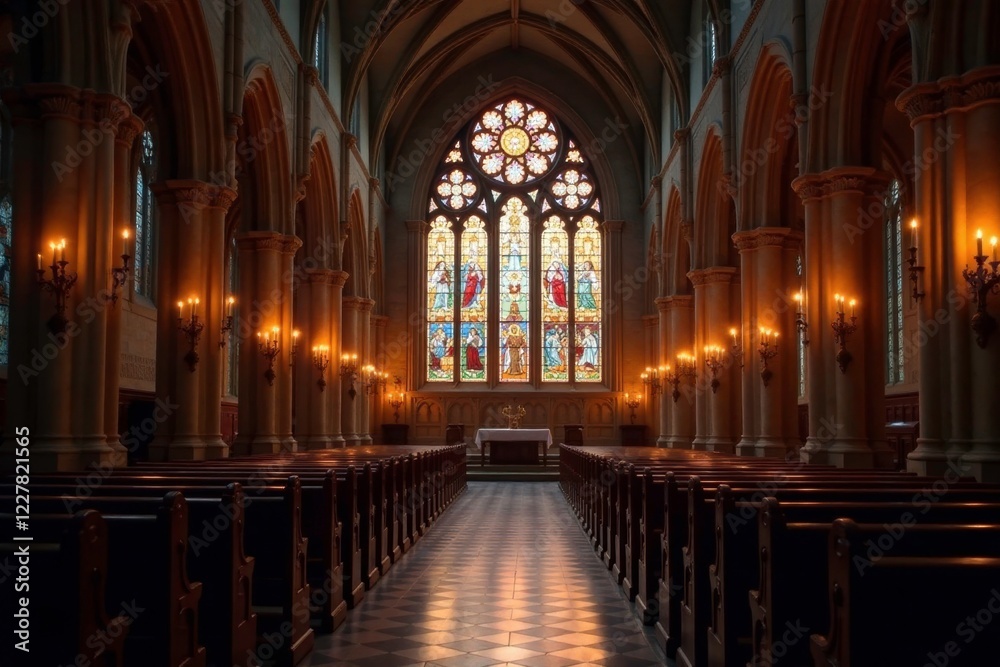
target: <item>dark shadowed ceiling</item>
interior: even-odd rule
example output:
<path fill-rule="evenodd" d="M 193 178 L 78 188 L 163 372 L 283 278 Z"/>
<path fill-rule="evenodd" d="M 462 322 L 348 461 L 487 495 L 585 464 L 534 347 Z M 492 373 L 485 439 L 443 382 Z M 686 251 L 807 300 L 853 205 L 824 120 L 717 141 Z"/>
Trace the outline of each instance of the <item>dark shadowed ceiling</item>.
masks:
<path fill-rule="evenodd" d="M 518 76 L 543 86 L 544 75 L 556 61 L 572 78 L 579 100 L 565 100 L 571 104 L 596 96 L 636 130 L 633 142 L 647 144 L 657 159 L 663 73 L 665 69 L 676 91 L 682 75 L 672 55 L 683 47 L 690 22 L 691 3 L 684 0 L 341 0 L 341 32 L 348 40 L 358 27 L 371 36 L 346 65 L 345 108 L 350 110 L 366 76 L 369 84 L 372 148 L 374 159 L 385 151 L 391 161 L 414 118 L 428 100 L 452 90 L 455 76 L 467 76 L 471 65 L 482 71 L 491 64 L 512 60 L 530 65 L 518 71 Z"/>

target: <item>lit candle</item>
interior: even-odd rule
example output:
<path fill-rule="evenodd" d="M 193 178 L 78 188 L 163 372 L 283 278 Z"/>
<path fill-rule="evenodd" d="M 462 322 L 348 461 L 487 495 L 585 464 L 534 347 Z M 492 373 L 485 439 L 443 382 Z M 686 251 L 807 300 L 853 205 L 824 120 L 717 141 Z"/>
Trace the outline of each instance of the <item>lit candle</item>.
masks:
<path fill-rule="evenodd" d="M 178 315 L 179 319 L 183 319 L 183 301 L 178 301 L 177 306 L 178 304 Z"/>
<path fill-rule="evenodd" d="M 38 253 L 37 256 L 38 270 L 41 271 L 42 269 L 42 257 L 40 253 Z"/>
<path fill-rule="evenodd" d="M 232 316 L 234 312 L 235 298 L 231 295 L 228 299 L 228 316 Z"/>
<path fill-rule="evenodd" d="M 853 299 L 850 301 L 851 309 L 851 316 L 854 317 L 856 316 L 856 307 L 857 301 Z"/>
<path fill-rule="evenodd" d="M 126 230 L 122 232 L 123 243 L 123 247 L 122 254 L 124 255 L 128 255 L 128 246 L 129 232 Z"/>
<path fill-rule="evenodd" d="M 60 259 L 61 261 L 65 261 L 65 253 L 66 243 L 65 239 L 62 239 L 60 243 Z M 981 255 L 981 251 L 980 249 L 980 253 Z"/>
<path fill-rule="evenodd" d="M 738 346 L 737 337 L 737 331 L 734 327 L 729 330 L 733 340 L 733 347 L 737 347 Z"/>
<path fill-rule="evenodd" d="M 917 235 L 918 223 L 915 217 L 911 222 L 911 247 L 915 249 L 917 248 Z"/>
<path fill-rule="evenodd" d="M 189 312 L 190 310 L 189 316 L 192 320 L 193 319 L 195 312 L 192 298 L 189 298 L 187 302 L 189 307 Z"/>
<path fill-rule="evenodd" d="M 54 242 L 50 242 L 49 246 L 52 251 L 52 265 L 54 266 L 56 263 L 56 245 Z"/>
<path fill-rule="evenodd" d="M 992 257 L 994 262 L 998 262 L 998 255 L 997 250 L 998 240 L 996 236 L 991 237 L 992 253 Z"/>
<path fill-rule="evenodd" d="M 192 318 L 196 316 L 197 307 L 200 303 L 200 299 L 196 298 L 194 300 L 194 306 L 192 312 Z"/>
<path fill-rule="evenodd" d="M 627 403 L 629 400 L 630 396 L 629 392 L 626 392 L 625 397 Z"/>
<path fill-rule="evenodd" d="M 980 230 L 977 230 L 977 256 L 983 256 L 983 249 L 982 242 L 983 236 L 981 228 Z"/>

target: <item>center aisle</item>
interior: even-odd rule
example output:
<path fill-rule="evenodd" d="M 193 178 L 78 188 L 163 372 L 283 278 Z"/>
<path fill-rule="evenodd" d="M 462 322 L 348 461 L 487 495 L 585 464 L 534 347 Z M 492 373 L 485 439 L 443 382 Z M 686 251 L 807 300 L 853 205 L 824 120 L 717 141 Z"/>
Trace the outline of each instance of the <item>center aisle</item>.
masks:
<path fill-rule="evenodd" d="M 423 539 L 371 590 L 358 608 L 349 612 L 346 623 L 333 634 L 317 638 L 314 652 L 302 663 L 303 667 L 433 665 L 472 667 L 501 664 L 553 667 L 587 664 L 636 667 L 663 663 L 646 638 L 626 599 L 597 556 L 555 483 L 521 482 L 472 482 Z"/>

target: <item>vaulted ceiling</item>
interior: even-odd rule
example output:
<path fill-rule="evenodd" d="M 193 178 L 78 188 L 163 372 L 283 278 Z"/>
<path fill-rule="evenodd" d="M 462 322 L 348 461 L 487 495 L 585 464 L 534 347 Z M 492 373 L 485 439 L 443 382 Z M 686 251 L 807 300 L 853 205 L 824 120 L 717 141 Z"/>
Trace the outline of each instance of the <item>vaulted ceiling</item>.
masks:
<path fill-rule="evenodd" d="M 660 103 L 665 69 L 676 91 L 683 74 L 672 55 L 684 45 L 690 23 L 691 1 L 681 0 L 343 0 L 340 4 L 342 36 L 355 35 L 355 27 L 372 36 L 345 66 L 345 109 L 351 110 L 367 76 L 371 114 L 372 153 L 393 155 L 414 118 L 427 101 L 446 93 L 453 78 L 467 75 L 471 65 L 484 72 L 497 63 L 514 60 L 531 65 L 519 70 L 517 75 L 528 81 L 543 79 L 542 74 L 556 66 L 574 78 L 573 86 L 582 101 L 593 95 L 637 130 L 634 141 L 647 143 L 655 158 L 659 147 Z"/>

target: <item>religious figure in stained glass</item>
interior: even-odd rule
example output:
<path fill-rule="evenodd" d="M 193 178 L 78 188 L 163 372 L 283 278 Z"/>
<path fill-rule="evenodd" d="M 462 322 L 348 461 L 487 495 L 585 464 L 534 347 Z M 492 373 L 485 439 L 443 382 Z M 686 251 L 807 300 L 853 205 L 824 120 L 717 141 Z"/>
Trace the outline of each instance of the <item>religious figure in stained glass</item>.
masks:
<path fill-rule="evenodd" d="M 554 259 L 550 264 L 546 272 L 544 281 L 549 301 L 555 306 L 559 308 L 568 308 L 566 292 L 566 271 L 565 267 L 560 260 Z"/>
<path fill-rule="evenodd" d="M 450 271 L 444 261 L 439 261 L 435 266 L 431 278 L 431 283 L 430 288 L 434 296 L 434 300 L 432 304 L 432 310 L 448 312 L 450 305 L 451 286 L 452 284 Z"/>
<path fill-rule="evenodd" d="M 505 376 L 516 379 L 522 376 L 526 376 L 526 356 L 525 351 L 526 339 L 522 330 L 518 324 L 511 324 L 504 333 L 504 351 L 503 355 Z"/>
<path fill-rule="evenodd" d="M 465 338 L 465 369 L 472 371 L 483 371 L 482 356 L 480 351 L 483 345 L 483 340 L 478 331 L 475 327 L 469 327 L 468 331 Z"/>
<path fill-rule="evenodd" d="M 579 353 L 578 367 L 584 371 L 594 371 L 600 366 L 599 357 L 600 344 L 597 330 L 585 325 L 582 329 L 578 345 Z"/>
<path fill-rule="evenodd" d="M 595 287 L 598 283 L 597 275 L 593 263 L 589 260 L 585 260 L 582 265 L 578 278 L 578 284 L 577 288 L 578 300 L 577 307 L 584 310 L 596 310 L 597 306 L 594 296 Z"/>
<path fill-rule="evenodd" d="M 466 265 L 464 272 L 464 283 L 462 307 L 469 308 L 479 306 L 478 298 L 482 290 L 483 283 L 485 279 L 482 269 L 477 260 L 471 259 Z"/>
<path fill-rule="evenodd" d="M 437 379 L 451 379 L 452 351 L 452 324 L 432 325 L 428 343 L 428 352 L 429 356 L 428 365 L 430 372 L 434 373 Z"/>

